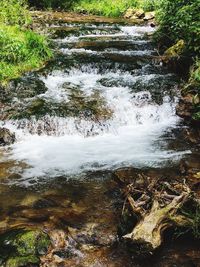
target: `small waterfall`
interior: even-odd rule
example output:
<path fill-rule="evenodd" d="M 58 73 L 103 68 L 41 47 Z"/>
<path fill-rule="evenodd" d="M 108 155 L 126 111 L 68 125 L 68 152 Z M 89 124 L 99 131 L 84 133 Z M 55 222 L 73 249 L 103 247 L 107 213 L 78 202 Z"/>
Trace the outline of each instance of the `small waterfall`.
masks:
<path fill-rule="evenodd" d="M 123 27 L 116 25 L 63 25 L 67 28 L 77 28 L 76 34 L 69 33 L 67 37 L 54 39 L 59 55 L 53 69 L 45 70 L 47 74 L 34 77 L 43 82 L 47 90 L 28 99 L 17 99 L 24 113 L 31 115 L 28 117 L 11 119 L 0 123 L 16 132 L 17 141 L 6 154 L 9 160 L 24 162 L 29 166 L 22 170 L 24 180 L 42 176 L 54 177 L 61 175 L 69 175 L 94 170 L 116 168 L 122 166 L 144 167 L 149 166 L 157 167 L 169 162 L 174 162 L 189 151 L 176 151 L 168 149 L 167 145 L 169 140 L 162 136 L 178 125 L 180 120 L 175 113 L 175 108 L 177 96 L 175 74 L 167 73 L 162 66 L 155 64 L 154 59 L 156 53 L 149 38 L 154 29 L 150 27 L 138 26 Z M 33 104 L 39 100 L 41 104 L 36 106 L 43 111 L 36 114 L 30 114 L 33 109 Z M 127 57 L 131 58 L 130 63 Z"/>

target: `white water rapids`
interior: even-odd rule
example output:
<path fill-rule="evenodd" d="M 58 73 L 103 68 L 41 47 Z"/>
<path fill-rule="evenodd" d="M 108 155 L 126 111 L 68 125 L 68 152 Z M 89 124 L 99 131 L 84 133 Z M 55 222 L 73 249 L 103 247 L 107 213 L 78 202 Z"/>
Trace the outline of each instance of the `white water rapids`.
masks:
<path fill-rule="evenodd" d="M 104 101 L 105 108 L 113 113 L 109 119 L 98 121 L 78 116 L 72 117 L 46 116 L 39 119 L 33 118 L 29 120 L 0 122 L 1 124 L 15 132 L 17 137 L 17 142 L 10 147 L 2 161 L 13 160 L 26 163 L 28 167 L 22 171 L 23 181 L 43 176 L 53 177 L 61 175 L 70 175 L 92 170 L 111 169 L 123 166 L 145 167 L 160 166 L 170 161 L 175 161 L 189 151 L 176 151 L 168 149 L 167 142 L 162 135 L 171 129 L 177 127 L 179 120 L 175 113 L 176 97 L 170 97 L 166 92 L 162 92 L 162 103 L 156 103 L 152 97 L 151 93 L 145 89 L 145 84 L 155 78 L 162 79 L 170 74 L 155 74 L 155 73 L 135 75 L 131 71 L 115 70 L 105 70 L 101 72 L 91 64 L 83 64 L 78 68 L 71 67 L 68 71 L 54 70 L 46 76 L 40 77 L 48 89 L 45 93 L 37 96 L 57 104 L 69 102 L 69 93 L 62 85 L 66 83 L 80 89 L 83 96 L 91 99 L 96 91 Z M 96 38 L 104 36 L 117 38 L 126 36 L 130 41 L 137 37 L 141 37 L 153 31 L 151 27 L 136 27 L 124 27 L 117 33 L 100 34 L 99 30 L 95 33 L 84 36 Z M 67 54 L 80 54 L 84 52 L 94 54 L 99 52 L 85 49 L 61 48 L 60 52 L 67 58 Z M 153 51 L 120 51 L 120 49 L 113 48 L 116 54 L 142 55 L 149 55 Z M 62 42 L 77 42 L 82 36 L 64 38 Z M 46 134 L 45 129 L 47 122 L 54 129 Z M 119 82 L 106 86 L 102 80 Z M 134 91 L 134 85 L 140 82 L 140 91 Z M 37 135 L 39 126 L 41 134 Z M 25 126 L 19 128 L 20 123 Z M 142 40 L 137 42 L 146 42 Z M 29 130 L 31 125 L 31 133 Z"/>

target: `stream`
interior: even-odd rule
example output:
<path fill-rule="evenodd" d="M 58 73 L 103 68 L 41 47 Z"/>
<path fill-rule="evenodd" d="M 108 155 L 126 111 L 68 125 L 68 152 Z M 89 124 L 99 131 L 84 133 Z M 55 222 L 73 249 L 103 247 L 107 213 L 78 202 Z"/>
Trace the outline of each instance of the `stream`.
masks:
<path fill-rule="evenodd" d="M 48 232 L 58 229 L 71 229 L 72 235 L 81 246 L 76 247 L 71 240 L 71 254 L 61 253 L 62 262 L 46 266 L 127 266 L 150 266 L 148 262 L 138 262 L 130 256 L 123 246 L 118 245 L 118 228 L 122 202 L 119 191 L 112 178 L 113 172 L 120 168 L 139 168 L 154 173 L 177 175 L 177 169 L 181 160 L 192 156 L 195 150 L 183 137 L 183 132 L 187 127 L 177 115 L 175 109 L 179 95 L 180 78 L 160 63 L 157 51 L 152 42 L 152 35 L 156 28 L 149 26 L 130 26 L 114 23 L 96 23 L 91 21 L 86 23 L 53 23 L 48 26 L 48 32 L 52 40 L 56 57 L 42 69 L 25 75 L 11 83 L 10 88 L 1 98 L 4 102 L 0 125 L 9 129 L 16 134 L 17 141 L 12 145 L 0 149 L 0 226 L 1 232 L 13 227 L 38 227 Z M 199 266 L 198 244 L 167 240 L 167 244 L 151 262 L 151 266 Z"/>

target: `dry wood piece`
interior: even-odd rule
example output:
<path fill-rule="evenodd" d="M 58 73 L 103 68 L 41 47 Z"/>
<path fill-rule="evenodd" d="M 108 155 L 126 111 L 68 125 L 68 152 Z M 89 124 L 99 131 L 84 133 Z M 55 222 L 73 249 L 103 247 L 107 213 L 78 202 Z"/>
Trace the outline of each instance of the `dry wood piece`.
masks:
<path fill-rule="evenodd" d="M 136 174 L 136 175 L 131 184 L 125 184 L 122 190 L 125 197 L 124 211 L 127 207 L 135 215 L 137 216 L 137 223 L 131 232 L 121 237 L 130 244 L 140 245 L 146 253 L 151 254 L 161 245 L 164 230 L 170 227 L 177 226 L 189 226 L 192 224 L 192 220 L 181 214 L 180 211 L 181 207 L 187 202 L 193 198 L 193 194 L 185 181 L 179 182 L 168 182 L 155 179 L 152 182 L 152 178 L 141 174 Z M 118 179 L 117 174 L 115 178 Z"/>

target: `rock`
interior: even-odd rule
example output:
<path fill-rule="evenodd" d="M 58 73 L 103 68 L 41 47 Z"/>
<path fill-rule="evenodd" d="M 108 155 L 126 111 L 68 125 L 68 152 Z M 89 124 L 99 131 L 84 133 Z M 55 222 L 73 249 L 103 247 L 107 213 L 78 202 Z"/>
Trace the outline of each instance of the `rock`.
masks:
<path fill-rule="evenodd" d="M 151 12 L 146 12 L 145 15 L 144 20 L 146 21 L 151 20 L 155 18 L 155 12 L 153 11 Z"/>
<path fill-rule="evenodd" d="M 32 194 L 28 194 L 28 196 L 27 194 L 21 202 L 20 205 L 23 206 L 33 206 L 33 204 L 40 198 L 36 195 Z"/>
<path fill-rule="evenodd" d="M 185 48 L 185 44 L 184 40 L 179 40 L 176 44 L 169 48 L 165 51 L 164 56 L 170 58 L 178 57 L 179 58 L 183 52 Z"/>
<path fill-rule="evenodd" d="M 129 8 L 126 12 L 124 16 L 124 18 L 134 20 L 132 19 L 136 20 L 134 19 L 140 19 L 144 17 L 145 15 L 145 13 L 143 9 L 139 9 Z"/>
<path fill-rule="evenodd" d="M 39 266 L 39 264 L 40 260 L 35 256 L 27 256 L 23 257 L 13 257 L 8 259 L 6 263 L 5 267 L 23 267 L 28 265 L 26 264 L 30 264 L 31 266 L 35 265 L 33 266 Z"/>
<path fill-rule="evenodd" d="M 11 131 L 5 128 L 0 128 L 0 146 L 4 146 L 13 144 L 15 141 L 15 134 L 13 133 L 11 133 Z"/>
<path fill-rule="evenodd" d="M 108 226 L 107 226 L 95 223 L 87 223 L 84 228 L 78 229 L 72 228 L 70 227 L 68 228 L 70 235 L 79 245 L 84 246 L 85 249 L 86 247 L 86 250 L 91 249 L 92 249 L 96 246 L 110 246 L 114 244 L 116 242 L 117 238 L 116 228 L 110 230 Z M 87 244 L 88 245 L 90 246 L 88 248 Z"/>
<path fill-rule="evenodd" d="M 8 83 L 8 85 L 3 88 L 3 96 L 1 93 L 0 99 L 5 101 L 9 101 L 15 98 L 20 99 L 30 98 L 36 96 L 36 95 L 45 93 L 47 91 L 47 87 L 46 87 L 44 82 L 39 79 L 35 78 L 37 77 L 26 76 L 24 77 L 15 79 L 12 81 Z"/>
<path fill-rule="evenodd" d="M 187 159 L 182 159 L 180 162 L 180 164 L 179 169 L 181 173 L 187 175 L 192 174 L 197 175 L 200 171 L 200 165 L 199 158 L 197 157 L 190 157 Z"/>
<path fill-rule="evenodd" d="M 143 18 L 145 15 L 145 13 L 143 9 L 136 9 L 134 15 L 138 18 Z"/>
<path fill-rule="evenodd" d="M 45 233 L 39 230 L 13 230 L 5 233 L 0 236 L 0 250 L 1 260 L 5 263 L 4 266 L 9 267 L 15 267 L 26 266 L 30 265 L 39 266 L 40 256 L 46 254 L 49 246 L 50 246 L 50 240 L 49 236 Z"/>
<path fill-rule="evenodd" d="M 186 119 L 190 119 L 192 116 L 194 108 L 193 101 L 193 95 L 189 94 L 187 96 L 183 97 L 180 99 L 178 104 L 176 108 L 176 111 L 177 115 L 181 117 Z"/>
<path fill-rule="evenodd" d="M 151 22 L 149 25 L 149 26 L 154 27 L 156 27 L 156 23 L 155 22 Z"/>
<path fill-rule="evenodd" d="M 138 17 L 136 15 L 132 15 L 134 16 L 131 16 L 130 20 L 134 21 L 138 20 Z"/>
<path fill-rule="evenodd" d="M 135 13 L 135 9 L 131 8 L 129 8 L 126 12 L 124 16 L 124 18 L 127 18 L 128 19 L 132 17 Z"/>

